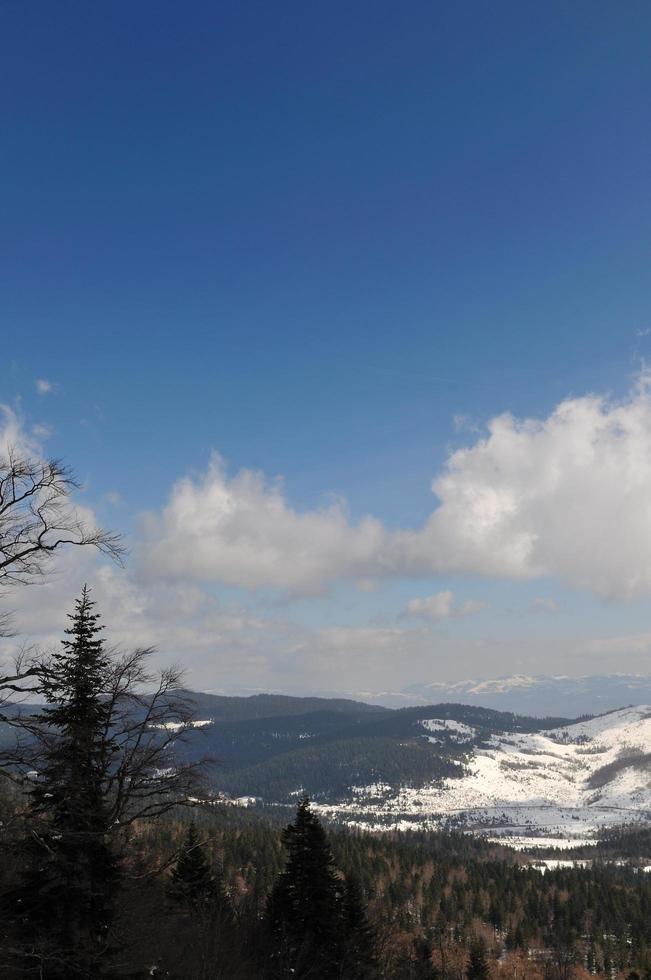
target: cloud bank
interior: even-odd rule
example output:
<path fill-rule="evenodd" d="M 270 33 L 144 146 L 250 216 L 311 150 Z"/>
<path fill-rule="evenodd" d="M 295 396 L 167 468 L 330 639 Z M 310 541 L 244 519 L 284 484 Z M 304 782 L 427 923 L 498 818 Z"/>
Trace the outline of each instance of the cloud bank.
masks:
<path fill-rule="evenodd" d="M 565 400 L 543 421 L 501 415 L 490 422 L 487 436 L 451 456 L 442 475 L 432 485 L 441 502 L 422 530 L 409 536 L 404 563 L 409 569 L 433 567 L 448 572 L 519 579 L 553 576 L 576 588 L 586 588 L 604 598 L 627 599 L 651 595 L 651 377 L 643 376 L 625 401 L 615 403 L 594 395 Z"/>
<path fill-rule="evenodd" d="M 380 522 L 369 517 L 354 526 L 350 524 L 344 505 L 338 500 L 323 508 L 301 513 L 287 504 L 281 482 L 267 483 L 261 474 L 245 470 L 229 480 L 220 457 L 215 456 L 204 476 L 198 479 L 184 478 L 173 487 L 169 502 L 160 515 L 148 515 L 145 522 L 145 543 L 141 553 L 144 568 L 148 577 L 218 582 L 250 589 L 270 587 L 298 594 L 318 594 L 336 579 L 344 577 L 366 577 L 377 574 L 386 535 Z"/>
<path fill-rule="evenodd" d="M 203 477 L 181 479 L 172 489 L 168 504 L 159 514 L 147 516 L 141 562 L 147 578 L 217 582 L 252 590 L 266 587 L 296 594 L 318 594 L 340 579 L 372 580 L 454 575 L 523 580 L 552 575 L 572 587 L 588 589 L 602 597 L 625 599 L 651 595 L 651 379 L 645 374 L 625 400 L 617 402 L 593 395 L 563 400 L 545 420 L 515 418 L 507 413 L 493 418 L 475 444 L 452 453 L 431 487 L 439 502 L 423 526 L 410 530 L 391 530 L 370 515 L 353 524 L 342 502 L 302 512 L 289 505 L 280 482 L 266 482 L 261 474 L 244 470 L 230 479 L 219 456 L 214 458 Z"/>

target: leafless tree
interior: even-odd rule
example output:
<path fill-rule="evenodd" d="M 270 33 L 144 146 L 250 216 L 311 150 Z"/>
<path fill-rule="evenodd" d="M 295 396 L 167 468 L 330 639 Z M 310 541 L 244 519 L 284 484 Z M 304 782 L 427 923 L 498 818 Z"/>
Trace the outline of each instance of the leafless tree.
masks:
<path fill-rule="evenodd" d="M 118 562 L 122 561 L 124 554 L 121 535 L 88 525 L 80 519 L 71 502 L 71 493 L 79 485 L 72 471 L 59 460 L 39 461 L 22 456 L 12 449 L 5 457 L 0 457 L 0 586 L 15 584 L 30 584 L 43 576 L 55 552 L 66 545 L 91 546 Z"/>
<path fill-rule="evenodd" d="M 194 703 L 190 694 L 182 688 L 182 673 L 177 667 L 167 668 L 157 675 L 148 669 L 148 661 L 154 650 L 146 647 L 115 659 L 107 695 L 110 705 L 106 731 L 106 743 L 111 737 L 118 751 L 112 751 L 113 759 L 107 757 L 105 768 L 107 797 L 111 804 L 110 815 L 113 825 L 123 827 L 137 820 L 158 816 L 177 805 L 200 801 L 194 794 L 201 793 L 203 788 L 204 759 L 181 763 L 175 753 L 175 747 L 184 741 L 193 727 Z"/>
<path fill-rule="evenodd" d="M 43 578 L 56 553 L 68 545 L 91 546 L 121 565 L 126 551 L 120 534 L 87 525 L 79 516 L 71 500 L 71 494 L 79 485 L 72 471 L 58 459 L 42 461 L 22 455 L 10 448 L 5 456 L 0 456 L 0 595 L 12 586 L 33 584 Z M 10 669 L 0 673 L 0 705 L 9 699 L 14 700 L 36 692 L 40 664 L 29 651 L 22 650 Z M 12 631 L 10 611 L 0 609 L 0 637 L 10 636 Z"/>
<path fill-rule="evenodd" d="M 200 804 L 204 795 L 204 775 L 207 759 L 181 761 L 175 751 L 186 739 L 193 727 L 194 705 L 191 696 L 182 686 L 182 674 L 178 668 L 167 668 L 157 674 L 148 667 L 153 648 L 141 648 L 127 654 L 114 654 L 102 697 L 108 707 L 102 743 L 101 788 L 107 817 L 105 833 L 118 836 L 136 821 L 156 817 L 180 805 Z M 48 726 L 40 713 L 6 713 L 2 720 L 15 734 L 12 742 L 7 739 L 0 753 L 0 774 L 26 789 L 39 771 L 41 760 L 55 752 L 60 733 Z M 49 676 L 48 656 L 33 662 L 30 671 L 31 689 L 38 695 L 41 691 L 41 679 Z M 18 684 L 25 685 L 24 673 Z"/>

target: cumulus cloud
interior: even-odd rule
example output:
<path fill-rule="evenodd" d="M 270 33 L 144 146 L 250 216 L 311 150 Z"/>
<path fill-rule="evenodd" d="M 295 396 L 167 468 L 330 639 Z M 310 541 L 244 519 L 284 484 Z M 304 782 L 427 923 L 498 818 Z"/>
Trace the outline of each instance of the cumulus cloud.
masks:
<path fill-rule="evenodd" d="M 641 377 L 628 399 L 617 403 L 592 395 L 563 401 L 548 418 L 540 421 L 503 415 L 491 420 L 486 437 L 450 456 L 443 473 L 432 484 L 440 503 L 423 528 L 402 536 L 402 566 L 411 573 L 433 570 L 520 579 L 548 575 L 560 578 L 571 586 L 589 589 L 605 598 L 634 598 L 651 594 L 651 377 Z"/>
<path fill-rule="evenodd" d="M 378 573 L 385 533 L 379 521 L 369 517 L 354 526 L 350 523 L 344 506 L 339 500 L 319 509 L 301 512 L 287 504 L 281 482 L 267 483 L 259 472 L 243 471 L 229 480 L 220 457 L 215 456 L 204 476 L 198 479 L 184 478 L 173 487 L 169 503 L 159 516 L 149 514 L 144 523 L 145 543 L 141 553 L 144 571 L 150 577 L 212 581 L 252 589 L 269 586 L 292 593 L 319 594 L 329 582 L 341 577 L 368 578 L 370 570 Z"/>
<path fill-rule="evenodd" d="M 389 530 L 371 516 L 352 524 L 341 501 L 322 508 L 300 511 L 288 504 L 280 482 L 267 483 L 261 474 L 244 470 L 230 479 L 217 456 L 201 478 L 179 480 L 163 512 L 147 517 L 142 563 L 149 577 L 221 582 L 249 589 L 268 587 L 295 593 L 318 594 L 339 578 L 373 582 L 388 577 L 425 577 L 441 573 L 519 579 L 551 576 L 609 599 L 651 596 L 651 376 L 644 375 L 625 400 L 617 402 L 593 395 L 564 400 L 546 419 L 519 419 L 507 414 L 491 419 L 484 435 L 468 447 L 452 453 L 432 487 L 439 503 L 423 526 L 413 530 Z"/>
<path fill-rule="evenodd" d="M 402 615 L 421 618 L 435 622 L 447 618 L 463 618 L 474 614 L 486 608 L 486 602 L 469 598 L 458 605 L 454 605 L 454 593 L 450 590 L 445 590 L 430 596 L 413 598 L 408 603 Z"/>

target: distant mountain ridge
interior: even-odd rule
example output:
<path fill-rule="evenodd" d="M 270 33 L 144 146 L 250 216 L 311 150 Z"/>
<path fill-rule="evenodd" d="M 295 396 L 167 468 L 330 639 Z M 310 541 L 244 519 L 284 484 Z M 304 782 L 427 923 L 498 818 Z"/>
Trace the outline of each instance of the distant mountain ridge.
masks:
<path fill-rule="evenodd" d="M 435 682 L 411 685 L 399 691 L 357 691 L 350 695 L 364 701 L 389 707 L 424 704 L 446 701 L 461 702 L 538 717 L 554 714 L 575 717 L 585 714 L 595 714 L 629 705 L 651 704 L 651 676 L 627 674 L 589 675 L 577 677 L 558 675 L 516 675 L 490 679 L 477 678 L 453 682 Z"/>
<path fill-rule="evenodd" d="M 561 715 L 540 718 L 480 705 L 448 701 L 395 709 L 343 698 L 303 697 L 260 693 L 247 697 L 187 692 L 194 699 L 194 723 L 184 738 L 174 739 L 169 760 L 211 758 L 208 774 L 213 799 L 252 800 L 274 807 L 291 804 L 306 793 L 325 816 L 378 828 L 458 826 L 529 836 L 545 832 L 553 838 L 591 835 L 599 828 L 635 821 L 651 821 L 651 706 L 621 708 L 577 719 Z M 454 685 L 455 693 L 480 697 L 536 687 L 538 679 L 516 678 Z M 0 725 L 0 744 L 15 737 L 12 728 Z M 173 733 L 182 723 L 171 716 L 164 727 Z M 15 710 L 30 711 L 30 706 L 22 705 Z M 431 686 L 439 694 L 441 685 Z"/>
<path fill-rule="evenodd" d="M 473 742 L 497 733 L 537 731 L 569 722 L 566 718 L 533 719 L 488 708 L 458 704 L 447 704 L 391 709 L 344 699 L 303 698 L 275 695 L 230 698 L 194 692 L 196 727 L 174 748 L 179 758 L 196 758 L 203 755 L 215 760 L 209 773 L 213 788 L 234 797 L 253 796 L 270 803 L 287 803 L 304 793 L 323 801 L 347 801 L 355 787 L 378 783 L 394 786 L 422 787 L 438 783 L 443 779 L 461 777 L 469 748 L 458 735 L 463 729 L 473 730 Z"/>
<path fill-rule="evenodd" d="M 199 727 L 180 751 L 194 755 L 206 749 L 221 761 L 212 772 L 213 789 L 234 798 L 254 798 L 263 804 L 288 804 L 307 793 L 324 816 L 377 829 L 462 826 L 492 834 L 553 843 L 587 841 L 603 828 L 626 823 L 651 822 L 651 707 L 626 707 L 576 719 L 561 716 L 538 718 L 478 705 L 448 702 L 392 709 L 351 700 L 262 695 L 235 699 L 195 694 Z M 521 677 L 488 682 L 468 682 L 453 689 L 477 697 L 536 687 L 540 679 Z M 618 690 L 631 691 L 626 682 Z M 431 686 L 439 694 L 441 685 Z"/>

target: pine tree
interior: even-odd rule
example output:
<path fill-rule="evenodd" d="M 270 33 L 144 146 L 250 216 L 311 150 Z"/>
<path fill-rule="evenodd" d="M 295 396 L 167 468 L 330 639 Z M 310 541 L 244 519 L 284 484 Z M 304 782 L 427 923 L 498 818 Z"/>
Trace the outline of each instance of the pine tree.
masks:
<path fill-rule="evenodd" d="M 233 910 L 223 885 L 220 875 L 213 874 L 202 849 L 195 825 L 191 823 L 188 828 L 178 861 L 173 871 L 168 889 L 170 899 L 194 913 L 203 913 L 223 924 L 231 922 L 233 918 Z"/>
<path fill-rule="evenodd" d="M 221 872 L 213 872 L 203 850 L 196 826 L 192 822 L 188 828 L 176 866 L 172 874 L 168 889 L 168 896 L 175 905 L 186 913 L 178 935 L 186 937 L 187 947 L 180 938 L 177 948 L 180 955 L 179 964 L 193 977 L 235 978 L 240 965 L 245 958 L 241 934 L 231 901 L 225 889 Z M 258 921 L 256 932 L 260 933 Z"/>
<path fill-rule="evenodd" d="M 102 977 L 117 882 L 117 864 L 107 840 L 109 818 L 102 784 L 115 747 L 108 729 L 109 710 L 105 696 L 109 666 L 89 590 L 84 587 L 62 644 L 63 649 L 54 655 L 42 689 L 47 705 L 37 720 L 44 743 L 38 775 L 31 790 L 29 808 L 32 831 L 27 842 L 27 870 L 20 902 L 23 923 L 42 959 L 41 975 L 52 980 L 71 976 Z"/>
<path fill-rule="evenodd" d="M 201 848 L 199 839 L 194 823 L 189 826 L 178 861 L 172 873 L 171 879 L 168 890 L 169 897 L 175 902 L 185 906 L 193 911 L 204 908 L 210 900 L 213 884 L 209 866 Z"/>
<path fill-rule="evenodd" d="M 295 823 L 288 826 L 283 833 L 283 842 L 288 854 L 286 865 L 271 893 L 267 908 L 267 919 L 272 936 L 271 976 L 284 978 L 289 975 L 298 980 L 309 976 L 310 980 L 337 980 L 341 975 L 341 964 L 344 952 L 342 885 L 335 873 L 332 853 L 324 829 L 309 807 L 309 799 L 304 799 L 298 807 Z"/>
<path fill-rule="evenodd" d="M 470 951 L 466 974 L 467 980 L 488 980 L 490 973 L 489 967 L 483 942 L 478 941 L 473 944 Z"/>
<path fill-rule="evenodd" d="M 368 919 L 358 878 L 352 874 L 346 879 L 343 897 L 343 928 L 344 948 L 342 977 L 346 980 L 373 980 L 377 975 L 377 966 L 375 950 L 375 935 Z"/>

